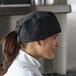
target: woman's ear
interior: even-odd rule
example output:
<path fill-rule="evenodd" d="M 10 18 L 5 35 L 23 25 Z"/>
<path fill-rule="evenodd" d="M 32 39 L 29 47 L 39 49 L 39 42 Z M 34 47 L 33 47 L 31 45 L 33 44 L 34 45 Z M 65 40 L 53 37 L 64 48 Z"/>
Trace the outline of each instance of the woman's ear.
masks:
<path fill-rule="evenodd" d="M 34 45 L 41 46 L 41 41 L 39 40 L 33 42 L 36 44 Z"/>

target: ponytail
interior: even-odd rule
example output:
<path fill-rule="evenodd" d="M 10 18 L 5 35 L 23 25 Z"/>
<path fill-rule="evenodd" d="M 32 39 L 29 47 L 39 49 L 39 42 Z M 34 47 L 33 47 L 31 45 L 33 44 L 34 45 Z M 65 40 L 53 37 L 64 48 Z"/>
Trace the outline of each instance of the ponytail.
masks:
<path fill-rule="evenodd" d="M 17 35 L 15 31 L 14 31 L 10 33 L 2 39 L 1 43 L 2 45 L 2 64 L 0 69 L 2 69 L 1 73 L 4 74 L 6 71 L 7 73 L 7 70 L 12 63 L 13 61 L 16 57 L 19 51 L 19 44 L 17 39 Z M 0 74 L 0 76 L 1 76 L 1 75 Z"/>

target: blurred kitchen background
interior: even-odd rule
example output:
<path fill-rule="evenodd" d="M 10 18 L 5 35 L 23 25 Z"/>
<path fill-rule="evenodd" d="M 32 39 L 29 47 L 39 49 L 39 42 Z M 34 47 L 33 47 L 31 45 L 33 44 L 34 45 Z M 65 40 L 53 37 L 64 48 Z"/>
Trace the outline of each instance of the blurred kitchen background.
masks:
<path fill-rule="evenodd" d="M 36 10 L 42 11 L 40 10 L 46 11 L 50 11 L 54 12 L 58 19 L 58 20 L 60 23 L 62 31 L 62 34 L 61 32 L 59 39 L 60 37 L 60 45 L 57 49 L 57 50 L 55 54 L 55 58 L 53 60 L 41 59 L 39 60 L 42 65 L 41 71 L 44 75 L 45 76 L 76 76 L 76 50 L 75 52 L 76 48 L 76 16 L 75 18 L 76 14 L 76 0 L 0 0 L 0 41 L 2 37 L 15 29 L 16 23 L 17 20 L 21 17 L 29 12 Z M 1 61 L 1 44 L 0 46 L 0 63 Z"/>

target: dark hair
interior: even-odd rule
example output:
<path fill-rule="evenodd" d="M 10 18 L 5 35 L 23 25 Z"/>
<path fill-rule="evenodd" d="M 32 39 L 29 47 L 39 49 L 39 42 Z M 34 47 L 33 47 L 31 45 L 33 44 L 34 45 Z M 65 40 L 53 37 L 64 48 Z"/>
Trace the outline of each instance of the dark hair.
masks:
<path fill-rule="evenodd" d="M 0 76 L 2 76 L 2 74 L 5 74 L 3 73 L 7 72 L 7 70 L 12 63 L 13 61 L 16 57 L 19 51 L 20 46 L 19 45 L 17 38 L 17 35 L 15 31 L 12 32 L 7 35 L 8 36 L 3 37 L 1 41 L 2 47 L 2 64 L 0 66 L 0 74 L 1 74 Z"/>

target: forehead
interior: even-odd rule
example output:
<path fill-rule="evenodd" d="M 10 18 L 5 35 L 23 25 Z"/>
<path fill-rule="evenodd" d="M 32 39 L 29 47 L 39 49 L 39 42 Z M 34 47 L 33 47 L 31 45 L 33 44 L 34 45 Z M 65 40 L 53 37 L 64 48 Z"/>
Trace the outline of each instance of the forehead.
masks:
<path fill-rule="evenodd" d="M 47 38 L 58 37 L 59 35 L 59 34 L 56 34 L 54 35 Z"/>
<path fill-rule="evenodd" d="M 50 37 L 59 36 L 59 34 L 58 34 L 56 34 Z"/>
<path fill-rule="evenodd" d="M 42 41 L 47 41 L 52 39 L 58 37 L 58 34 L 55 34 L 55 35 L 48 37 Z"/>

